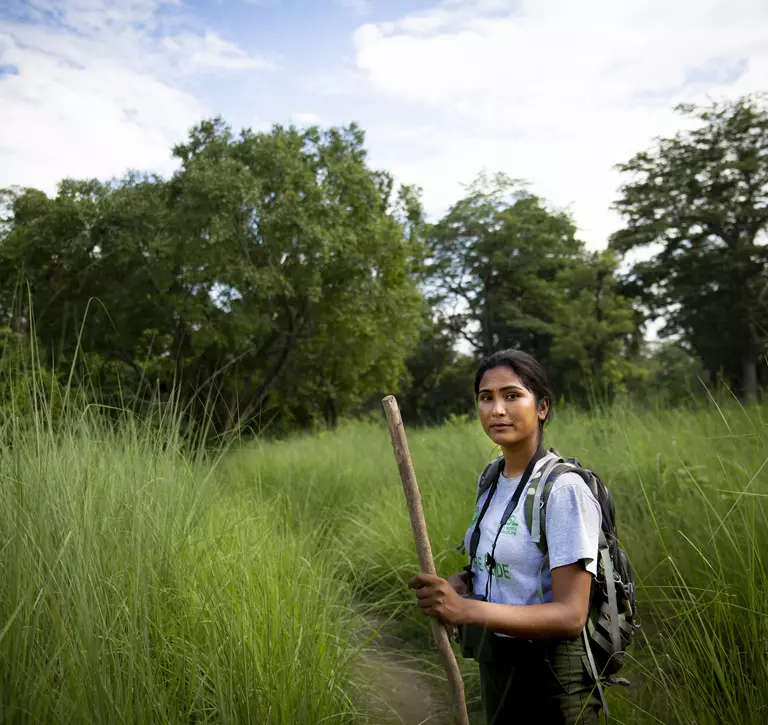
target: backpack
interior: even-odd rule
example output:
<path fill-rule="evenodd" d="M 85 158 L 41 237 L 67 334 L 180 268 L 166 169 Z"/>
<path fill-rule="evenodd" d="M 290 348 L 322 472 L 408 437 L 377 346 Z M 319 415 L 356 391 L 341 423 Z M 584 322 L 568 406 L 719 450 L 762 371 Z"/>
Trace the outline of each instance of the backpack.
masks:
<path fill-rule="evenodd" d="M 589 611 L 586 625 L 582 633 L 591 671 L 595 679 L 605 711 L 608 716 L 601 685 L 630 685 L 624 678 L 613 678 L 625 662 L 627 649 L 639 624 L 635 599 L 634 574 L 626 553 L 618 543 L 614 504 L 610 491 L 595 473 L 582 467 L 576 458 L 564 459 L 552 448 L 551 454 L 529 482 L 525 494 L 525 519 L 533 541 L 545 555 L 539 577 L 539 597 L 543 601 L 541 579 L 548 556 L 546 537 L 546 506 L 553 484 L 562 473 L 573 472 L 580 476 L 601 506 L 602 522 L 598 545 L 597 576 L 592 580 Z M 502 456 L 485 467 L 478 484 L 478 500 L 505 466 Z"/>

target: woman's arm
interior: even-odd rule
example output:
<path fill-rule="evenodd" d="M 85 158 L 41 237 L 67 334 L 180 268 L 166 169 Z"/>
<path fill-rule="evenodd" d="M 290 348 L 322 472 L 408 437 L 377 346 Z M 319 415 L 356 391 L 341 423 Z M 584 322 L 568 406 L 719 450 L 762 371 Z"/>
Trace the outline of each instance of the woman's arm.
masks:
<path fill-rule="evenodd" d="M 448 581 L 434 575 L 420 574 L 408 581 L 408 587 L 416 590 L 419 605 L 423 614 L 437 617 L 447 624 L 468 624 L 484 627 L 490 631 L 526 639 L 537 639 L 546 640 L 577 637 L 584 627 L 588 614 L 589 598 L 592 575 L 578 562 L 552 569 L 552 602 L 533 605 L 511 605 L 486 602 L 461 598 Z"/>

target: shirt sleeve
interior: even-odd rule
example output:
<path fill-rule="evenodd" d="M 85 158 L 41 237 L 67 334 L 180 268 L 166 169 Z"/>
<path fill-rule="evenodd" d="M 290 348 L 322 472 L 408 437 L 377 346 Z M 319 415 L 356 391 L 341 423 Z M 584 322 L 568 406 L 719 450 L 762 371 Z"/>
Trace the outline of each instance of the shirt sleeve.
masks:
<path fill-rule="evenodd" d="M 598 543 L 601 526 L 601 510 L 598 502 L 581 477 L 572 473 L 564 473 L 556 482 L 547 501 L 546 522 L 546 535 L 550 561 L 550 569 L 582 561 L 586 570 L 596 576 L 597 570 Z"/>

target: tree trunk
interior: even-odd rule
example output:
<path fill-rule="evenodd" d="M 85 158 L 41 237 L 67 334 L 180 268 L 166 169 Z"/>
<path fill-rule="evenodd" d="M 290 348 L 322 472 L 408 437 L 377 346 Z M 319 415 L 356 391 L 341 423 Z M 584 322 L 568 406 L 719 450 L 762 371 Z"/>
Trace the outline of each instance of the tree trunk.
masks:
<path fill-rule="evenodd" d="M 291 330 L 289 334 L 288 340 L 285 344 L 274 366 L 265 375 L 263 382 L 251 401 L 244 410 L 235 417 L 230 417 L 230 423 L 225 430 L 227 434 L 234 426 L 239 426 L 245 423 L 263 403 L 271 389 L 279 377 L 284 367 L 290 353 L 298 343 L 298 331 Z"/>
<path fill-rule="evenodd" d="M 601 334 L 596 341 L 595 352 L 592 369 L 593 376 L 598 382 L 602 383 L 602 374 L 605 362 L 606 353 L 605 349 L 606 343 Z M 604 284 L 606 273 L 600 270 L 597 275 L 597 281 L 595 299 L 595 320 L 600 324 L 604 319 L 603 298 Z M 598 331 L 601 326 L 598 325 Z"/>
<path fill-rule="evenodd" d="M 332 397 L 328 397 L 326 401 L 325 412 L 326 425 L 328 425 L 332 430 L 336 430 L 338 427 L 338 410 L 335 399 Z"/>
<path fill-rule="evenodd" d="M 745 403 L 749 404 L 758 402 L 757 360 L 757 356 L 751 351 L 744 354 L 742 361 L 743 397 Z"/>
<path fill-rule="evenodd" d="M 747 310 L 746 323 L 747 321 L 747 338 L 744 350 L 742 356 L 742 374 L 743 394 L 744 402 L 748 404 L 753 404 L 758 402 L 758 391 L 757 365 L 759 345 L 756 330 L 756 325 L 753 318 L 753 307 L 749 306 Z"/>
<path fill-rule="evenodd" d="M 709 381 L 712 392 L 716 392 L 718 387 L 717 366 L 711 363 L 708 370 L 709 374 Z"/>
<path fill-rule="evenodd" d="M 483 313 L 482 332 L 482 336 L 484 348 L 482 352 L 484 357 L 490 356 L 494 351 L 494 336 L 492 326 L 489 296 L 489 287 L 487 281 L 484 281 L 484 298 L 483 302 L 484 306 Z"/>

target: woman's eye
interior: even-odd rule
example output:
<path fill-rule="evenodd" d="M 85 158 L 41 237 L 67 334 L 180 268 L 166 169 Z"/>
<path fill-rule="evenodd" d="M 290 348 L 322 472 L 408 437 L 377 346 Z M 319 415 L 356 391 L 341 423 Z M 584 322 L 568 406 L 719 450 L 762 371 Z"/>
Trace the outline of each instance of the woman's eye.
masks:
<path fill-rule="evenodd" d="M 514 399 L 518 397 L 516 394 L 507 394 L 506 399 L 511 400 L 509 399 Z"/>

